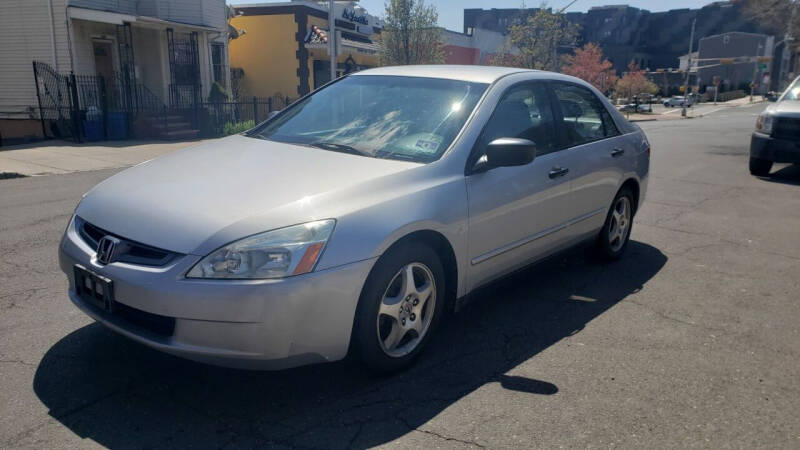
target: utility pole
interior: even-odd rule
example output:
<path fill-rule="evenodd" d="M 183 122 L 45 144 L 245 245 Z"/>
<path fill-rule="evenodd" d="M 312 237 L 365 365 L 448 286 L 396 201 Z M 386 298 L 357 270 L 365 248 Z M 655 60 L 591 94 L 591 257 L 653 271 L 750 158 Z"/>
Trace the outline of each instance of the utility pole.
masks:
<path fill-rule="evenodd" d="M 328 18 L 329 26 L 328 41 L 330 48 L 329 52 L 330 58 L 331 69 L 330 71 L 331 81 L 335 80 L 337 76 L 336 34 L 335 27 L 335 0 L 329 0 L 329 13 Z"/>
<path fill-rule="evenodd" d="M 759 42 L 755 57 L 753 74 L 750 88 L 751 88 L 749 103 L 753 103 L 754 99 L 754 92 L 758 75 L 759 64 L 759 54 L 764 46 Z"/>
<path fill-rule="evenodd" d="M 792 6 L 790 19 L 787 25 L 786 33 L 784 37 L 783 44 L 782 58 L 781 65 L 778 77 L 778 82 L 777 87 L 780 92 L 783 88 L 783 81 L 784 77 L 789 71 L 789 65 L 791 57 L 790 50 L 790 46 L 794 39 L 793 32 L 794 34 L 794 24 L 797 16 L 798 0 L 792 0 Z"/>
<path fill-rule="evenodd" d="M 556 72 L 558 68 L 558 49 L 559 43 L 558 41 L 559 37 L 556 33 L 553 38 L 554 39 L 553 46 L 553 64 L 552 71 Z M 579 0 L 573 0 L 565 6 L 558 10 L 556 13 L 557 16 L 563 14 L 565 10 L 575 4 Z"/>
<path fill-rule="evenodd" d="M 688 63 L 684 86 L 684 98 L 682 104 L 682 110 L 681 114 L 683 118 L 687 116 L 687 110 L 686 106 L 688 100 L 689 88 L 689 81 L 692 64 L 692 60 L 693 44 L 697 19 L 695 18 L 692 23 L 692 27 L 690 37 L 689 48 L 689 52 L 687 58 Z"/>

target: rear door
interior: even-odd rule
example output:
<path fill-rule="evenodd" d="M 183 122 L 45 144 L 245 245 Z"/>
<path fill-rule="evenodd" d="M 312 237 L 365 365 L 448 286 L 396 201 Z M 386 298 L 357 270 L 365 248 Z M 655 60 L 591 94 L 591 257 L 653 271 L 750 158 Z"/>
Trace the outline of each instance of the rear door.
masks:
<path fill-rule="evenodd" d="M 556 119 L 561 127 L 570 158 L 570 169 L 573 173 L 571 203 L 573 219 L 570 234 L 575 237 L 601 227 L 626 169 L 637 150 L 631 147 L 631 141 L 622 136 L 607 109 L 593 91 L 577 84 L 562 82 L 552 82 L 551 86 L 557 108 Z"/>

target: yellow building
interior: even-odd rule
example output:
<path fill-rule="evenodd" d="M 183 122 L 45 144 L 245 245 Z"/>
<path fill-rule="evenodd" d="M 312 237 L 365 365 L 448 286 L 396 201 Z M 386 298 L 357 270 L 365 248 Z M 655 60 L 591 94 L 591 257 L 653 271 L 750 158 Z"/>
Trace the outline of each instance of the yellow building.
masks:
<path fill-rule="evenodd" d="M 231 25 L 237 29 L 244 30 L 244 34 L 228 43 L 231 70 L 241 69 L 238 89 L 240 96 L 270 97 L 276 95 L 295 99 L 330 81 L 330 62 L 328 38 L 328 2 L 293 1 L 286 3 L 246 5 L 234 6 L 238 16 L 231 20 Z M 375 34 L 380 32 L 383 23 L 377 18 L 368 14 L 354 2 L 335 5 L 337 39 L 338 75 L 376 66 L 378 62 L 378 44 L 373 41 Z"/>

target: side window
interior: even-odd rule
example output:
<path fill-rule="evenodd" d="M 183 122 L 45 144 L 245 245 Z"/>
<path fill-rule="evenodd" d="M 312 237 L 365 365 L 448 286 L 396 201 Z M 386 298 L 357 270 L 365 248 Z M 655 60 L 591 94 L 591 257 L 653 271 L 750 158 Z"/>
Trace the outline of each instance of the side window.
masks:
<path fill-rule="evenodd" d="M 563 117 L 563 127 L 566 134 L 568 146 L 574 146 L 618 135 L 619 133 L 610 115 L 600 100 L 589 90 L 581 86 L 565 84 L 553 84 L 553 90 L 560 105 Z"/>
<path fill-rule="evenodd" d="M 528 139 L 534 142 L 537 148 L 537 155 L 549 153 L 557 149 L 557 141 L 555 123 L 548 97 L 547 86 L 541 83 L 531 83 L 512 88 L 506 93 L 496 107 L 483 132 L 479 143 L 483 146 L 496 139 L 508 137 Z"/>

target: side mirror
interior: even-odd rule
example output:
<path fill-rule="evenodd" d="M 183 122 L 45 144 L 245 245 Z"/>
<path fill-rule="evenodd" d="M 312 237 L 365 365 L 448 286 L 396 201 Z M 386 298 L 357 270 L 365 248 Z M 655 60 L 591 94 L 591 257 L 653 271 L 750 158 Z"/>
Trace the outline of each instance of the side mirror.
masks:
<path fill-rule="evenodd" d="M 485 156 L 478 160 L 474 168 L 475 173 L 486 171 L 490 169 L 500 167 L 519 166 L 528 164 L 534 160 L 536 152 L 536 147 L 535 143 L 527 139 L 513 138 L 498 138 L 489 143 L 486 148 Z"/>

